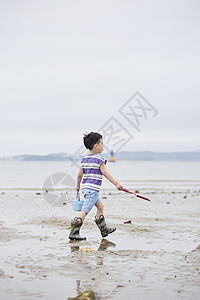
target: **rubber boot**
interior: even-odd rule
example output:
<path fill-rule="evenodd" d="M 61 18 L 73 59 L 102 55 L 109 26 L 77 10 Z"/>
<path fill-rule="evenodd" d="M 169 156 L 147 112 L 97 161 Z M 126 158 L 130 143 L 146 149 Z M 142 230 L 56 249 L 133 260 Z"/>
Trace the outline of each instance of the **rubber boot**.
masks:
<path fill-rule="evenodd" d="M 79 217 L 75 217 L 74 220 L 71 221 L 71 230 L 69 235 L 69 239 L 72 240 L 86 240 L 86 237 L 82 238 L 79 233 L 81 227 L 83 223 L 81 218 Z"/>
<path fill-rule="evenodd" d="M 95 222 L 100 230 L 102 237 L 106 237 L 108 234 L 112 233 L 117 229 L 115 228 L 109 228 L 106 224 L 105 217 L 102 215 L 100 215 L 98 220 L 95 215 Z"/>

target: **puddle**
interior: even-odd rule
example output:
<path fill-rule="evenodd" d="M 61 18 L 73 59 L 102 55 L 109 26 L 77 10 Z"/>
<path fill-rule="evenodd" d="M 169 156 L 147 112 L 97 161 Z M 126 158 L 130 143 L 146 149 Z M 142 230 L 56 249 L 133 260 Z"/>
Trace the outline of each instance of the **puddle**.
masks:
<path fill-rule="evenodd" d="M 115 243 L 116 245 L 115 250 L 131 250 L 156 251 L 160 251 L 175 252 L 173 251 L 188 252 L 194 249 L 191 246 L 191 244 L 185 245 L 185 243 L 182 244 L 180 241 L 174 241 L 172 240 L 168 241 L 164 239 L 151 239 L 140 237 L 138 237 L 134 238 L 129 235 L 125 235 L 121 236 L 112 236 L 109 240 Z"/>
<path fill-rule="evenodd" d="M 84 247 L 92 247 L 96 251 L 101 251 L 112 250 L 116 251 L 127 250 L 155 251 L 160 252 L 158 251 L 174 252 L 178 251 L 179 252 L 187 253 L 195 249 L 196 243 L 185 243 L 185 241 L 176 240 L 168 239 L 150 239 L 143 237 L 138 237 L 134 238 L 127 234 L 118 235 L 116 234 L 111 235 L 101 240 L 97 240 L 91 233 L 86 235 L 88 240 L 79 242 L 74 241 L 69 243 L 71 252 L 78 251 Z"/>
<path fill-rule="evenodd" d="M 87 237 L 86 241 L 77 241 L 69 242 L 68 237 L 68 231 L 63 236 L 63 231 L 49 228 L 40 229 L 43 234 L 40 239 L 36 231 L 34 235 L 34 230 L 24 239 L 25 232 L 23 232 L 22 238 L 5 243 L 0 244 L 0 249 L 3 261 L 1 265 L 3 285 L 0 288 L 0 292 L 1 298 L 5 300 L 24 299 L 54 299 L 61 300 L 76 296 L 80 292 L 90 289 L 92 289 L 100 300 L 102 295 L 110 295 L 110 299 L 121 299 L 124 293 L 132 293 L 133 289 L 132 281 L 137 287 L 142 279 L 147 287 L 152 277 L 155 283 L 159 281 L 165 283 L 166 280 L 170 280 L 173 289 L 177 288 L 173 281 L 176 276 L 182 276 L 182 272 L 185 267 L 185 258 L 183 259 L 182 252 L 189 252 L 195 248 L 193 244 L 186 244 L 184 240 L 180 240 L 149 238 L 146 235 L 142 237 L 134 237 L 131 233 L 116 232 L 103 239 L 98 231 L 83 231 Z M 89 253 L 78 252 L 82 247 L 91 247 L 96 251 Z M 196 266 L 198 257 L 194 254 L 188 266 L 191 268 L 191 262 Z M 138 293 L 143 294 L 143 285 Z M 191 280 L 194 280 L 194 272 L 190 276 Z M 179 266 L 174 269 L 174 262 Z M 157 291 L 157 284 L 152 288 Z M 196 274 L 196 282 L 200 275 Z M 162 299 L 168 299 L 167 296 Z M 195 266 L 191 270 L 195 270 Z"/>

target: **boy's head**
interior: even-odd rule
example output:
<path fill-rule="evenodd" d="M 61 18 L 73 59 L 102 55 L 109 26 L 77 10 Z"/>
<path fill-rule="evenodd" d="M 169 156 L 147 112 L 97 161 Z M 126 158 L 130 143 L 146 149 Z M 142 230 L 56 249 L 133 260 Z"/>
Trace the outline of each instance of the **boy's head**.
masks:
<path fill-rule="evenodd" d="M 84 134 L 83 141 L 86 148 L 90 150 L 95 150 L 92 148 L 96 147 L 98 152 L 102 152 L 103 150 L 102 135 L 96 132 L 92 132 L 88 134 Z"/>

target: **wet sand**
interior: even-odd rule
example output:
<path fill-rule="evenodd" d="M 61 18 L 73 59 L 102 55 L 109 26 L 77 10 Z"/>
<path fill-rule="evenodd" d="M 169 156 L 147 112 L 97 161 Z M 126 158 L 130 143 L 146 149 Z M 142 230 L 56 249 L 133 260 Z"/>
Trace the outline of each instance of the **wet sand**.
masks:
<path fill-rule="evenodd" d="M 151 299 L 170 299 L 193 300 L 199 299 L 200 289 L 200 251 L 193 251 L 200 243 L 200 192 L 197 187 L 169 189 L 162 187 L 158 189 L 140 189 L 140 194 L 151 198 L 152 202 L 136 199 L 132 195 L 114 190 L 102 189 L 101 196 L 105 206 L 105 215 L 109 226 L 116 226 L 118 230 L 105 239 L 101 239 L 100 233 L 94 221 L 95 207 L 90 213 L 82 227 L 81 234 L 87 237 L 87 241 L 73 242 L 68 241 L 70 221 L 76 214 L 72 209 L 70 204 L 57 207 L 51 205 L 44 200 L 40 191 L 26 190 L 8 190 L 0 191 L 0 205 L 1 209 L 0 230 L 0 251 L 1 255 L 0 272 L 0 299 L 6 300 L 37 299 L 50 299 L 65 300 L 69 297 L 75 297 L 79 293 L 89 289 L 93 290 L 97 299 Z M 92 247 L 94 252 L 83 252 L 79 250 L 85 247 Z"/>

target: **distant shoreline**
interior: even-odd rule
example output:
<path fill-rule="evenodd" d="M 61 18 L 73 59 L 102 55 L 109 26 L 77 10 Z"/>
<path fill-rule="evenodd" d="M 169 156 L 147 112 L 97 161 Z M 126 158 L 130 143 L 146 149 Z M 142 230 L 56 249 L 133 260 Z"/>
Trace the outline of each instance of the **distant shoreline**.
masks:
<path fill-rule="evenodd" d="M 141 161 L 200 161 L 200 151 L 186 152 L 162 152 L 142 151 L 122 151 L 113 156 L 118 160 L 122 160 Z M 65 153 L 52 153 L 54 154 L 41 155 L 37 155 L 25 154 L 14 156 L 6 156 L 0 157 L 0 161 L 73 161 L 79 161 L 80 157 L 71 154 Z M 103 155 L 107 160 L 110 156 L 110 153 L 103 153 Z"/>

